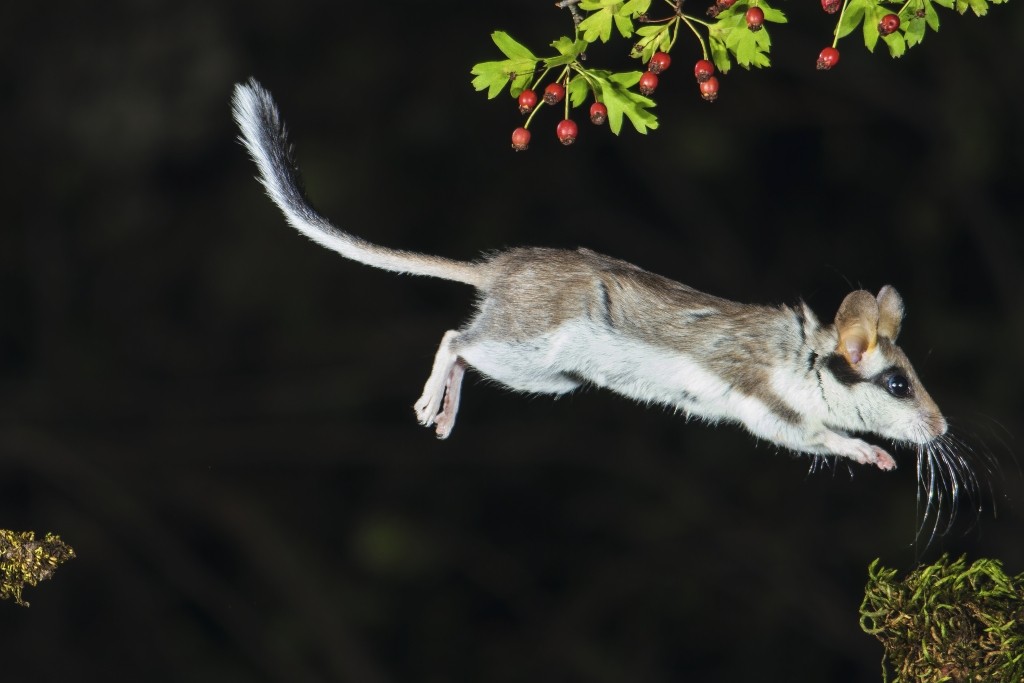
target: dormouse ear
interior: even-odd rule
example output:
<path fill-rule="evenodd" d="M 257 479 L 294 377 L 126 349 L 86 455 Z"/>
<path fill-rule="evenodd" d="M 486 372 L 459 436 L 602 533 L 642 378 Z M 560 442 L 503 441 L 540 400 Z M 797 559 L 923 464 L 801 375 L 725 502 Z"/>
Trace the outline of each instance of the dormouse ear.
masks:
<path fill-rule="evenodd" d="M 904 307 L 903 300 L 895 289 L 889 285 L 885 285 L 880 289 L 877 300 L 879 310 L 878 335 L 895 341 L 899 333 L 904 313 Z"/>
<path fill-rule="evenodd" d="M 859 363 L 863 355 L 875 347 L 879 316 L 879 303 L 872 294 L 864 290 L 859 290 L 851 293 L 844 299 L 836 315 L 835 326 L 839 336 L 838 352 L 844 356 L 851 364 Z"/>

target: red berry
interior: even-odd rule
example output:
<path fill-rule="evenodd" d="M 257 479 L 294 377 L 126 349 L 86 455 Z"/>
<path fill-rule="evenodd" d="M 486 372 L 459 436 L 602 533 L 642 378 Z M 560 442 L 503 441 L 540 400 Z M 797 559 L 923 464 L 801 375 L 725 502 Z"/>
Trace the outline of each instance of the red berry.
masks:
<path fill-rule="evenodd" d="M 518 98 L 518 104 L 520 113 L 525 115 L 532 111 L 538 102 L 538 98 L 535 92 L 530 89 L 524 89 L 520 94 Z"/>
<path fill-rule="evenodd" d="M 658 51 L 653 55 L 648 64 L 648 69 L 655 74 L 659 74 L 668 69 L 671 62 L 671 58 L 669 54 L 664 52 Z"/>
<path fill-rule="evenodd" d="M 818 70 L 828 70 L 832 68 L 838 63 L 840 55 L 839 51 L 833 47 L 825 47 L 819 55 L 816 65 Z"/>
<path fill-rule="evenodd" d="M 651 71 L 647 71 L 640 77 L 639 84 L 639 90 L 642 95 L 649 96 L 656 90 L 658 83 L 658 76 Z"/>
<path fill-rule="evenodd" d="M 717 99 L 719 87 L 719 83 L 717 77 L 711 76 L 699 84 L 699 88 L 703 99 L 709 102 L 713 102 Z"/>
<path fill-rule="evenodd" d="M 590 108 L 590 121 L 596 125 L 603 125 L 607 120 L 608 113 L 606 105 L 599 102 L 594 102 Z"/>
<path fill-rule="evenodd" d="M 842 0 L 821 0 L 821 4 L 822 8 L 825 12 L 829 14 L 833 14 L 838 11 L 842 4 Z"/>
<path fill-rule="evenodd" d="M 900 18 L 895 14 L 886 14 L 880 21 L 878 25 L 878 31 L 881 36 L 886 36 L 891 34 L 898 30 L 900 26 Z"/>
<path fill-rule="evenodd" d="M 708 8 L 707 15 L 713 17 L 717 17 L 722 12 L 734 5 L 736 0 L 718 0 L 715 4 Z"/>
<path fill-rule="evenodd" d="M 565 119 L 560 121 L 556 128 L 556 135 L 563 145 L 571 145 L 576 139 L 578 132 L 578 127 L 576 123 L 570 119 Z"/>
<path fill-rule="evenodd" d="M 755 6 L 749 8 L 746 13 L 746 21 L 749 30 L 754 31 L 762 30 L 764 20 L 764 11 L 760 8 Z"/>
<path fill-rule="evenodd" d="M 522 126 L 514 130 L 512 136 L 512 148 L 516 151 L 523 151 L 527 149 L 530 141 L 531 135 L 530 131 Z"/>
<path fill-rule="evenodd" d="M 557 104 L 564 98 L 565 90 L 563 86 L 556 82 L 554 82 L 547 85 L 544 91 L 543 100 L 546 104 L 551 105 Z"/>
<path fill-rule="evenodd" d="M 714 74 L 715 70 L 713 63 L 705 59 L 697 60 L 694 70 L 695 76 L 698 82 L 704 82 Z"/>

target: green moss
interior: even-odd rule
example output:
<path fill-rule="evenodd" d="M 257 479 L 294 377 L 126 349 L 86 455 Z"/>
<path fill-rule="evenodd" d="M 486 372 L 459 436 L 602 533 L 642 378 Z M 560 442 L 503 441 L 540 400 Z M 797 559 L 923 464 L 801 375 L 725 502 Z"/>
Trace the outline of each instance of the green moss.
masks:
<path fill-rule="evenodd" d="M 12 598 L 18 604 L 27 607 L 29 603 L 22 599 L 22 592 L 25 585 L 36 586 L 39 582 L 51 577 L 59 565 L 75 556 L 74 550 L 63 542 L 57 535 L 47 533 L 42 540 L 36 540 L 33 532 L 16 532 L 0 529 L 0 600 Z"/>
<path fill-rule="evenodd" d="M 862 629 L 880 640 L 884 646 L 883 679 L 895 683 L 927 683 L 979 681 L 995 683 L 1019 683 L 1024 680 L 1024 573 L 1013 578 L 1006 574 L 998 560 L 980 559 L 968 565 L 964 556 L 953 562 L 944 554 L 935 564 L 919 567 L 902 580 L 896 578 L 897 570 L 881 567 L 877 558 L 869 567 L 869 578 L 860 612 Z"/>

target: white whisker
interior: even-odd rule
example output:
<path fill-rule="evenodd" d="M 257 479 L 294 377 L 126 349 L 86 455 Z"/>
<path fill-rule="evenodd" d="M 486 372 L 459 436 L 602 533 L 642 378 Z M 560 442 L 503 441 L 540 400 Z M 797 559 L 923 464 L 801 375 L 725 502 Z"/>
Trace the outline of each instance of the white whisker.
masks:
<path fill-rule="evenodd" d="M 1000 464 L 994 453 L 975 437 L 970 440 L 980 445 L 976 447 L 960 436 L 950 431 L 932 441 L 916 445 L 917 463 L 917 508 L 918 526 L 915 539 L 919 554 L 924 552 L 941 536 L 947 535 L 955 528 L 963 510 L 972 510 L 966 531 L 975 528 L 987 506 L 991 508 L 994 517 L 996 510 L 995 482 L 1003 480 Z"/>

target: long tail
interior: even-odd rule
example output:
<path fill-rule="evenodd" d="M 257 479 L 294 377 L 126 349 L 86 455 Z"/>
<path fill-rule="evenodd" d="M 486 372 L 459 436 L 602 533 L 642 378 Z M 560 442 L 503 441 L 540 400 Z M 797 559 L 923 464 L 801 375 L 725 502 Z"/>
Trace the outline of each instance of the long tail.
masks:
<path fill-rule="evenodd" d="M 302 189 L 286 130 L 272 96 L 253 78 L 248 83 L 235 85 L 233 101 L 233 116 L 242 132 L 241 139 L 259 169 L 259 179 L 269 196 L 282 211 L 290 224 L 312 240 L 352 260 L 386 270 L 402 273 L 431 276 L 482 287 L 487 279 L 483 265 L 377 246 L 340 229 L 322 216 L 313 208 Z"/>

